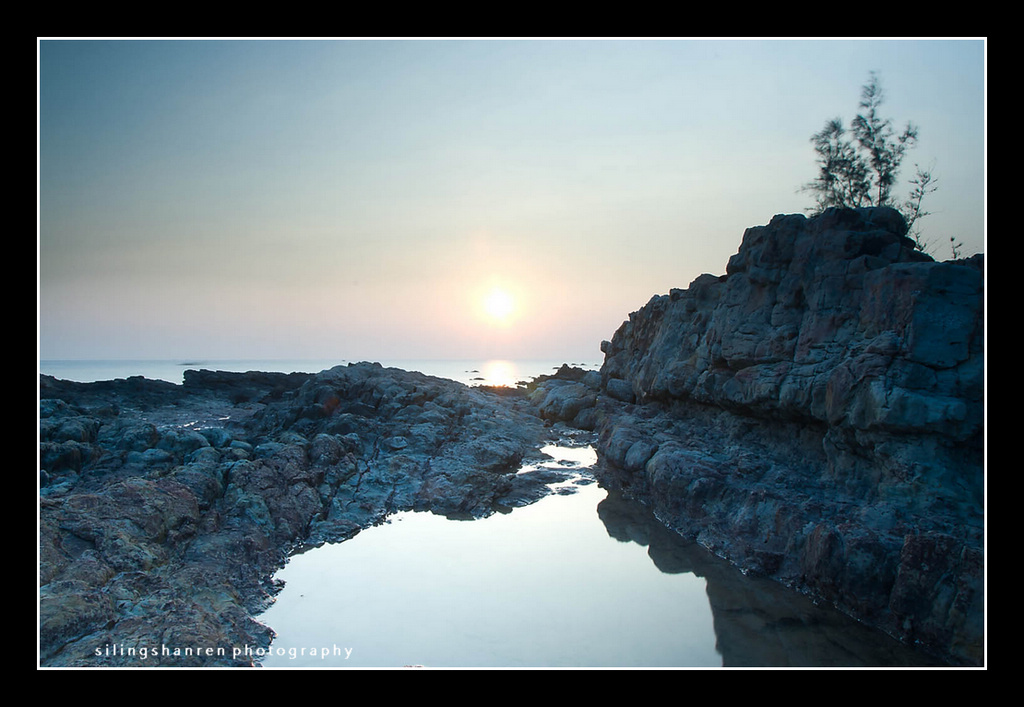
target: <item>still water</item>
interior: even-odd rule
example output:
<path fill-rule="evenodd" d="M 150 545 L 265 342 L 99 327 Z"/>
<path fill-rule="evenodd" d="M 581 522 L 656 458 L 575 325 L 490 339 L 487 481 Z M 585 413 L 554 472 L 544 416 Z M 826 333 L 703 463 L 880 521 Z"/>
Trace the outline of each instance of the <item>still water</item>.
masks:
<path fill-rule="evenodd" d="M 275 604 L 259 618 L 279 633 L 262 665 L 269 668 L 308 667 L 670 667 L 912 667 L 933 665 L 928 659 L 875 631 L 763 579 L 750 577 L 665 528 L 642 506 L 597 486 L 587 470 L 597 460 L 591 448 L 547 448 L 553 466 L 578 470 L 579 476 L 561 491 L 532 505 L 472 521 L 455 521 L 425 513 L 401 513 L 343 543 L 324 546 L 293 557 L 277 576 L 287 582 Z M 39 372 L 84 382 L 140 375 L 181 384 L 186 368 L 240 371 L 316 372 L 347 362 L 343 360 L 39 361 Z M 434 361 L 380 361 L 384 364 L 473 384 L 509 385 L 558 369 L 560 361 Z M 598 363 L 574 362 L 577 366 L 596 369 Z"/>
<path fill-rule="evenodd" d="M 477 520 L 457 521 L 426 513 L 401 513 L 345 542 L 298 553 L 276 576 L 287 583 L 272 607 L 259 618 L 279 634 L 262 664 L 269 668 L 308 667 L 368 668 L 373 667 L 676 667 L 681 668 L 815 666 L 852 667 L 929 665 L 927 660 L 885 636 L 768 582 L 749 577 L 660 525 L 645 508 L 601 488 L 587 476 L 586 467 L 595 460 L 592 449 L 547 448 L 555 465 L 579 467 L 581 474 L 556 494 L 523 508 Z"/>

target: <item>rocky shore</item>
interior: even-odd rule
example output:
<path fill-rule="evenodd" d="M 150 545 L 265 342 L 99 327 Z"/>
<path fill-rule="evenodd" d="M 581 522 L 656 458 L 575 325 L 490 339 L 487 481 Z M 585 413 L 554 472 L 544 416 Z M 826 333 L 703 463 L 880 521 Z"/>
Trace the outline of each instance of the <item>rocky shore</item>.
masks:
<path fill-rule="evenodd" d="M 686 289 L 655 297 L 632 315 L 602 347 L 606 357 L 599 380 L 568 382 L 541 402 L 543 413 L 600 432 L 598 449 L 608 471 L 603 481 L 648 504 L 662 522 L 749 572 L 766 575 L 960 666 L 984 662 L 984 258 L 938 263 L 914 250 L 901 217 L 892 209 L 829 210 L 819 217 L 778 216 L 765 226 L 748 229 L 724 276 L 701 275 Z"/>
<path fill-rule="evenodd" d="M 276 592 L 272 576 L 297 547 L 346 539 L 401 509 L 428 510 L 453 517 L 476 517 L 529 503 L 547 494 L 557 472 L 517 473 L 564 424 L 596 435 L 602 483 L 649 506 L 663 524 L 750 572 L 783 583 L 959 666 L 984 664 L 984 466 L 983 259 L 938 264 L 914 251 L 898 214 L 888 209 L 825 212 L 821 217 L 781 216 L 746 233 L 724 276 L 701 275 L 689 288 L 654 297 L 602 345 L 606 359 L 600 372 L 568 368 L 515 390 L 489 390 L 364 362 L 313 374 L 187 372 L 183 386 L 138 378 L 87 384 L 40 378 L 40 664 L 44 666 L 246 666 L 273 633 L 254 619 Z"/>
<path fill-rule="evenodd" d="M 276 590 L 270 579 L 295 547 L 345 539 L 399 510 L 426 510 L 452 517 L 475 517 L 532 502 L 546 493 L 558 472 L 516 473 L 524 462 L 542 458 L 539 447 L 554 436 L 520 396 L 504 396 L 451 381 L 366 363 L 341 366 L 314 375 L 188 371 L 183 386 L 140 378 L 85 384 L 40 377 L 40 663 L 45 666 L 248 666 L 272 638 L 271 630 L 254 619 Z"/>

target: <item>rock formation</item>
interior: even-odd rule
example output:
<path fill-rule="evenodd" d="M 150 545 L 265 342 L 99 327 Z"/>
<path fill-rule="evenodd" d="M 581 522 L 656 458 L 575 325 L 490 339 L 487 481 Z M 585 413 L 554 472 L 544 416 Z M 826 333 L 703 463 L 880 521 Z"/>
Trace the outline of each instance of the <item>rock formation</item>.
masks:
<path fill-rule="evenodd" d="M 748 229 L 724 276 L 702 275 L 686 289 L 654 297 L 602 344 L 606 359 L 599 373 L 566 367 L 517 391 L 491 391 L 372 364 L 340 366 L 315 375 L 189 371 L 182 386 L 137 378 L 84 385 L 40 377 L 40 660 L 43 665 L 251 665 L 255 654 L 230 651 L 267 647 L 273 632 L 253 618 L 276 590 L 270 578 L 297 546 L 345 539 L 400 509 L 426 509 L 456 517 L 475 517 L 530 502 L 547 493 L 552 473 L 516 473 L 564 421 L 597 434 L 603 483 L 648 505 L 662 523 L 743 569 L 783 583 L 957 665 L 984 663 L 984 258 L 938 263 L 914 250 L 901 217 L 889 208 L 774 217 L 767 226 Z"/>
<path fill-rule="evenodd" d="M 910 642 L 919 643 L 957 663 L 978 664 L 983 660 L 984 389 L 983 322 L 984 280 L 983 257 L 939 263 L 914 250 L 901 217 L 891 208 L 830 210 L 817 217 L 777 216 L 766 226 L 748 229 L 724 276 L 702 275 L 687 288 L 655 297 L 631 316 L 602 348 L 606 356 L 599 386 L 576 396 L 576 408 L 562 400 L 568 418 L 601 431 L 601 456 L 618 470 L 613 481 L 650 505 L 663 522 L 744 568 L 771 576 Z"/>
<path fill-rule="evenodd" d="M 47 666 L 251 666 L 272 639 L 272 631 L 254 619 L 277 589 L 270 578 L 296 547 L 346 539 L 399 510 L 427 510 L 454 517 L 475 517 L 536 501 L 558 477 L 558 472 L 517 473 L 522 462 L 543 457 L 538 448 L 553 434 L 519 397 L 498 396 L 451 381 L 369 364 L 353 364 L 314 375 L 189 371 L 182 386 L 139 378 L 86 384 L 40 377 L 40 664 Z"/>

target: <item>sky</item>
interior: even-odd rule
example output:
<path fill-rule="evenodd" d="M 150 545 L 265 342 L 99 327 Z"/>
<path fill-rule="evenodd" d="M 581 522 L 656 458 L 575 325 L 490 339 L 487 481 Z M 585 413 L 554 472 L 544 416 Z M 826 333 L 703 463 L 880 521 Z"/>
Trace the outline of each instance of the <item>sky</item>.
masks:
<path fill-rule="evenodd" d="M 117 40 L 40 38 L 38 46 L 38 352 L 40 359 L 518 359 L 601 360 L 600 343 L 654 295 L 686 287 L 701 273 L 723 274 L 747 227 L 767 224 L 775 214 L 808 212 L 814 198 L 799 188 L 814 178 L 817 165 L 809 137 L 835 116 L 851 122 L 871 71 L 877 72 L 886 95 L 882 113 L 900 127 L 911 121 L 919 127 L 919 142 L 905 160 L 902 183 L 919 163 L 938 177 L 921 226 L 937 260 L 950 257 L 949 238 L 956 237 L 963 256 L 986 250 L 986 42 L 980 39 L 918 40 L 479 39 Z"/>

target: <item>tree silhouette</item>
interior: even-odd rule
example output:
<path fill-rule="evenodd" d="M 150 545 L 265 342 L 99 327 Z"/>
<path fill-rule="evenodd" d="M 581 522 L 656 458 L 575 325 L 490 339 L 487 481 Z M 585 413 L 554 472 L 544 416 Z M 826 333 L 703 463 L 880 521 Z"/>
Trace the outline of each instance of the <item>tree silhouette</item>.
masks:
<path fill-rule="evenodd" d="M 877 72 L 870 72 L 869 81 L 862 88 L 859 112 L 847 130 L 841 118 L 834 118 L 826 122 L 822 130 L 812 136 L 811 141 L 817 156 L 818 176 L 801 189 L 815 195 L 815 206 L 810 210 L 819 213 L 830 207 L 857 208 L 867 206 L 892 206 L 901 212 L 919 249 L 924 250 L 925 245 L 916 226 L 918 220 L 928 213 L 922 210 L 922 201 L 926 195 L 935 191 L 935 179 L 931 171 L 917 167 L 915 177 L 909 182 L 913 188 L 908 198 L 901 204 L 893 204 L 893 191 L 905 155 L 917 142 L 918 128 L 910 123 L 898 134 L 894 129 L 891 119 L 882 117 L 880 110 L 885 98 Z"/>
<path fill-rule="evenodd" d="M 917 139 L 917 128 L 909 122 L 903 132 L 897 136 L 893 131 L 891 119 L 883 119 L 879 114 L 879 109 L 884 100 L 884 95 L 876 72 L 871 72 L 869 81 L 862 89 L 860 107 L 862 112 L 858 114 L 852 123 L 853 134 L 863 152 L 867 155 L 869 165 L 873 175 L 876 192 L 875 205 L 884 205 L 889 202 L 892 189 L 906 150 L 914 145 Z"/>

